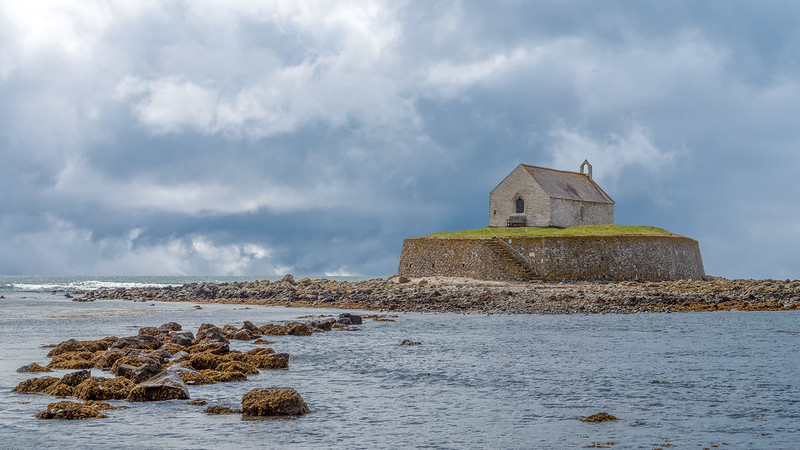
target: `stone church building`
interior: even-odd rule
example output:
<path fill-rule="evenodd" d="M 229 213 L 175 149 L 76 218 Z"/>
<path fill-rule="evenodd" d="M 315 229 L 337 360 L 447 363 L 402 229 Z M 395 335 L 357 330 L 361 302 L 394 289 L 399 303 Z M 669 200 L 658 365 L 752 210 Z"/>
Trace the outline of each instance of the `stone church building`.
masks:
<path fill-rule="evenodd" d="M 490 192 L 490 227 L 517 226 L 554 227 L 568 227 L 583 225 L 614 224 L 614 202 L 592 179 L 592 166 L 585 160 L 580 167 L 580 172 L 571 172 L 520 164 Z"/>

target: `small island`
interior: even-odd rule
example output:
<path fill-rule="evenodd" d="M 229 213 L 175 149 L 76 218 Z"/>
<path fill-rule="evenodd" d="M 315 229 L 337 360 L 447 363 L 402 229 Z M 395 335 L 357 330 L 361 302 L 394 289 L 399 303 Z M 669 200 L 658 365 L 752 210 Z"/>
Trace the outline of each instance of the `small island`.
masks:
<path fill-rule="evenodd" d="M 490 224 L 486 228 L 438 233 L 405 239 L 398 268 L 398 275 L 409 277 L 445 276 L 504 281 L 552 281 L 575 280 L 602 281 L 647 281 L 700 280 L 706 277 L 697 241 L 656 227 L 614 225 L 614 202 L 592 178 L 592 165 L 584 160 L 578 173 L 520 164 L 490 192 Z"/>

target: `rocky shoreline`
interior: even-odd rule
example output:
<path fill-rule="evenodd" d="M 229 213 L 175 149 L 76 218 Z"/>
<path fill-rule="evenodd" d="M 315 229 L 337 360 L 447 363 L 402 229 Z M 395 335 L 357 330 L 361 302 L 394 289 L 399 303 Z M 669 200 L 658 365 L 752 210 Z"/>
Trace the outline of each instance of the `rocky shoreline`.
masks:
<path fill-rule="evenodd" d="M 499 282 L 457 278 L 434 277 L 418 278 L 393 277 L 363 281 L 341 281 L 306 278 L 299 280 L 288 274 L 282 280 L 229 283 L 195 283 L 169 287 L 107 288 L 88 292 L 73 301 L 91 301 L 105 299 L 122 299 L 136 301 L 177 301 L 297 307 L 310 307 L 356 309 L 383 311 L 533 314 L 629 313 L 739 310 L 754 311 L 800 310 L 800 280 L 732 280 L 710 276 L 698 281 L 641 282 Z"/>

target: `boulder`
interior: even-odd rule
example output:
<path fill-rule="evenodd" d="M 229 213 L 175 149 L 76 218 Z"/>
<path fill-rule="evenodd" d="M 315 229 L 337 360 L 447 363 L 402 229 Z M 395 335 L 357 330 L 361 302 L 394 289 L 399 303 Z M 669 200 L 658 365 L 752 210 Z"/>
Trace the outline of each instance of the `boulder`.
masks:
<path fill-rule="evenodd" d="M 89 341 L 80 341 L 72 339 L 62 342 L 51 349 L 47 355 L 47 357 L 54 357 L 63 353 L 84 352 L 88 352 L 93 353 L 98 351 L 107 350 L 113 342 L 118 339 L 115 337 L 107 337 L 99 340 Z"/>
<path fill-rule="evenodd" d="M 236 361 L 230 361 L 219 364 L 216 368 L 217 371 L 226 372 L 239 372 L 248 375 L 253 375 L 259 373 L 258 369 L 253 365 L 246 362 Z"/>
<path fill-rule="evenodd" d="M 91 370 L 80 370 L 80 371 L 68 373 L 62 377 L 61 382 L 67 386 L 74 387 L 78 385 L 87 379 L 91 376 Z"/>
<path fill-rule="evenodd" d="M 159 328 L 163 328 L 168 330 L 169 331 L 181 331 L 183 327 L 179 324 L 175 322 L 170 322 L 165 324 L 164 324 Z"/>
<path fill-rule="evenodd" d="M 244 373 L 232 371 L 233 372 L 225 372 L 214 370 L 202 370 L 201 374 L 211 379 L 215 382 L 223 383 L 224 382 L 230 382 L 247 381 L 247 377 Z"/>
<path fill-rule="evenodd" d="M 242 398 L 242 411 L 245 416 L 294 416 L 306 414 L 310 411 L 300 395 L 295 389 L 284 387 L 272 387 L 263 389 L 255 389 L 245 394 Z"/>
<path fill-rule="evenodd" d="M 160 373 L 161 369 L 159 365 L 153 362 L 149 362 L 139 366 L 134 369 L 130 375 L 126 377 L 136 383 L 140 383 L 147 380 Z"/>
<path fill-rule="evenodd" d="M 232 414 L 239 414 L 243 411 L 236 409 L 232 409 L 232 408 L 220 405 L 214 405 L 206 408 L 204 411 L 207 414 L 223 415 Z"/>
<path fill-rule="evenodd" d="M 236 340 L 248 341 L 254 339 L 253 333 L 251 331 L 243 329 L 236 332 L 231 335 L 230 338 Z"/>
<path fill-rule="evenodd" d="M 192 353 L 210 353 L 222 355 L 230 352 L 230 348 L 228 343 L 217 341 L 206 341 L 204 342 L 197 343 L 186 349 L 187 352 Z"/>
<path fill-rule="evenodd" d="M 610 414 L 603 412 L 598 413 L 580 420 L 583 422 L 597 422 L 614 421 L 618 421 L 618 418 Z"/>
<path fill-rule="evenodd" d="M 259 328 L 254 325 L 251 321 L 244 321 L 243 325 L 241 329 L 242 330 L 247 330 L 254 334 L 260 333 L 259 332 Z"/>
<path fill-rule="evenodd" d="M 17 372 L 23 373 L 36 372 L 52 372 L 52 370 L 46 367 L 41 366 L 35 362 L 28 365 L 17 368 Z"/>
<path fill-rule="evenodd" d="M 64 401 L 49 404 L 46 410 L 40 412 L 35 416 L 39 419 L 72 420 L 94 419 L 101 418 L 106 418 L 107 416 L 99 411 L 106 409 L 116 409 L 107 404 L 92 402 L 83 402 L 83 403 L 68 401 Z"/>
<path fill-rule="evenodd" d="M 131 391 L 126 400 L 132 402 L 159 401 L 175 399 L 189 399 L 189 394 L 187 386 L 176 373 L 168 371 L 163 371 L 150 379 L 142 383 L 135 386 Z"/>
<path fill-rule="evenodd" d="M 168 333 L 169 330 L 164 328 L 148 327 L 143 327 L 138 331 L 138 335 L 141 336 L 146 335 L 150 336 L 159 337 L 163 335 Z"/>
<path fill-rule="evenodd" d="M 216 384 L 215 380 L 203 374 L 198 371 L 183 367 L 172 366 L 166 370 L 177 374 L 186 385 L 199 385 Z"/>
<path fill-rule="evenodd" d="M 356 315 L 348 313 L 341 313 L 338 318 L 337 323 L 345 325 L 360 325 L 363 321 L 361 316 Z"/>
<path fill-rule="evenodd" d="M 75 369 L 88 369 L 92 367 L 91 359 L 93 358 L 94 354 L 87 351 L 80 351 L 78 352 L 66 352 L 56 355 L 47 366 L 48 368 L 55 369 L 64 369 L 68 370 Z"/>
<path fill-rule="evenodd" d="M 190 331 L 184 331 L 175 333 L 170 337 L 170 341 L 175 344 L 183 346 L 188 347 L 192 345 L 194 340 L 194 334 Z"/>
<path fill-rule="evenodd" d="M 223 330 L 213 325 L 203 324 L 199 329 L 194 342 L 196 344 L 205 341 L 216 341 L 220 342 L 227 343 L 228 341 L 226 334 Z"/>
<path fill-rule="evenodd" d="M 400 345 L 403 346 L 412 346 L 421 345 L 421 342 L 406 339 L 402 341 Z"/>
<path fill-rule="evenodd" d="M 59 397 L 68 397 L 72 396 L 74 391 L 73 387 L 66 384 L 62 382 L 58 382 L 50 386 L 42 392 L 52 396 Z"/>
<path fill-rule="evenodd" d="M 60 383 L 60 378 L 48 376 L 46 377 L 34 378 L 22 381 L 11 391 L 14 392 L 26 394 L 39 393 L 43 393 L 46 389 L 55 384 Z"/>
<path fill-rule="evenodd" d="M 296 285 L 297 283 L 294 278 L 293 275 L 289 274 L 286 275 L 279 281 L 287 283 L 291 285 Z"/>
<path fill-rule="evenodd" d="M 93 365 L 90 367 L 101 369 L 111 368 L 116 361 L 121 358 L 125 355 L 125 351 L 118 349 L 110 349 L 95 355 L 89 362 Z"/>
<path fill-rule="evenodd" d="M 137 335 L 139 336 L 126 337 L 117 339 L 111 346 L 111 348 L 132 349 L 153 350 L 159 348 L 163 343 L 156 337 L 148 335 Z"/>
<path fill-rule="evenodd" d="M 74 396 L 84 400 L 122 400 L 126 398 L 136 383 L 124 377 L 107 378 L 95 377 L 91 377 L 74 388 L 73 393 Z"/>

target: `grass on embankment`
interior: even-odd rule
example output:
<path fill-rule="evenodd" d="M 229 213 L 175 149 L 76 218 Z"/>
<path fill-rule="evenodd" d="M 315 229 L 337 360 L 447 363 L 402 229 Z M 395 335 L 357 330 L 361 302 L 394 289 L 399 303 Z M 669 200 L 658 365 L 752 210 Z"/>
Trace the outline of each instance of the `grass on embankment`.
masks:
<path fill-rule="evenodd" d="M 427 238 L 447 238 L 488 239 L 493 237 L 492 232 L 500 237 L 539 236 L 597 236 L 622 235 L 678 236 L 660 228 L 647 226 L 603 225 L 585 225 L 567 228 L 549 227 L 503 227 L 475 229 L 433 233 L 422 237 Z"/>

